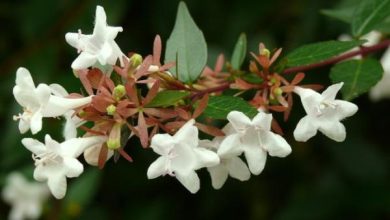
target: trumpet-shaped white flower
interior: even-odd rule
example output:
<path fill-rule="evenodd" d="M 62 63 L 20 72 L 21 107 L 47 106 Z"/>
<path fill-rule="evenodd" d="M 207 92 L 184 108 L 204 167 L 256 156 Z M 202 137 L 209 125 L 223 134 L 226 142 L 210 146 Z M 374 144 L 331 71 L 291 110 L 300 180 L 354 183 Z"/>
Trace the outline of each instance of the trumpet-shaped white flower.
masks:
<path fill-rule="evenodd" d="M 107 25 L 107 18 L 103 7 L 97 5 L 96 11 L 95 24 L 93 32 L 91 35 L 85 35 L 81 33 L 80 29 L 78 33 L 67 33 L 65 36 L 67 43 L 78 50 L 79 55 L 77 59 L 72 62 L 72 68 L 77 70 L 80 69 L 84 69 L 94 65 L 97 61 L 103 66 L 107 64 L 114 65 L 119 57 L 120 62 L 122 67 L 123 64 L 124 55 L 114 40 L 119 32 L 123 31 L 122 27 L 113 27 Z"/>
<path fill-rule="evenodd" d="M 40 84 L 36 88 L 29 71 L 24 68 L 17 69 L 16 84 L 13 89 L 13 94 L 16 100 L 23 108 L 24 112 L 14 117 L 14 120 L 19 120 L 19 129 L 21 133 L 25 133 L 30 129 L 34 135 L 42 129 L 42 117 L 56 117 L 61 116 L 71 110 L 87 104 L 91 102 L 91 97 L 79 98 L 71 99 L 73 98 L 66 98 L 52 95 L 52 91 L 48 85 L 44 84 Z"/>
<path fill-rule="evenodd" d="M 271 130 L 272 114 L 268 114 L 260 111 L 251 121 L 243 112 L 233 111 L 228 114 L 227 118 L 231 124 L 231 128 L 227 129 L 233 133 L 226 137 L 225 141 L 221 143 L 218 153 L 221 157 L 228 157 L 232 155 L 238 155 L 243 152 L 248 163 L 249 169 L 251 173 L 257 175 L 261 173 L 265 166 L 267 155 L 267 151 L 270 156 L 285 157 L 291 153 L 291 148 L 284 138 L 279 135 L 272 132 Z"/>
<path fill-rule="evenodd" d="M 99 143 L 104 143 L 105 138 L 98 136 L 79 138 L 73 138 L 60 143 L 54 140 L 47 134 L 45 137 L 45 144 L 31 138 L 25 138 L 21 141 L 25 147 L 32 152 L 36 167 L 34 173 L 34 178 L 38 181 L 47 181 L 50 190 L 55 198 L 60 199 L 65 196 L 67 186 L 66 177 L 70 178 L 77 177 L 83 172 L 83 166 L 76 158 L 86 149 Z"/>
<path fill-rule="evenodd" d="M 381 59 L 381 63 L 383 67 L 384 71 L 383 77 L 382 78 L 370 91 L 369 96 L 372 101 L 378 101 L 385 98 L 390 98 L 390 48 L 388 48 L 384 54 Z"/>
<path fill-rule="evenodd" d="M 218 155 L 220 158 L 220 162 L 217 166 L 208 167 L 207 169 L 210 174 L 212 182 L 212 186 L 216 189 L 220 189 L 224 184 L 229 176 L 230 176 L 241 181 L 247 181 L 250 177 L 250 172 L 247 166 L 241 159 L 238 155 L 242 153 L 230 155 L 227 154 L 223 155 Z M 217 152 L 221 144 L 222 145 L 229 144 L 233 136 L 232 135 L 224 137 L 215 137 L 212 141 L 206 140 L 201 140 L 200 146 Z"/>
<path fill-rule="evenodd" d="M 151 147 L 157 154 L 161 155 L 157 160 L 152 163 L 148 169 L 147 174 L 148 178 L 152 179 L 162 175 L 167 175 L 175 176 L 178 180 L 181 183 L 192 193 L 196 193 L 200 187 L 200 183 L 199 178 L 195 171 L 201 168 L 206 167 L 214 166 L 219 163 L 219 159 L 216 153 L 213 152 L 204 148 L 198 147 L 198 130 L 194 125 L 195 121 L 192 119 L 186 123 L 183 127 L 180 128 L 174 136 L 167 134 L 157 134 L 153 136 L 151 143 Z"/>
<path fill-rule="evenodd" d="M 3 188 L 2 193 L 3 200 L 12 206 L 8 219 L 11 220 L 36 219 L 40 217 L 42 210 L 42 206 L 44 202 L 48 199 L 49 195 L 49 191 L 46 185 L 41 183 L 27 181 L 23 175 L 17 172 L 12 172 L 7 178 L 6 186 Z"/>
<path fill-rule="evenodd" d="M 307 114 L 306 116 L 299 121 L 295 130 L 294 131 L 294 136 L 297 141 L 306 141 L 315 135 L 318 130 L 331 139 L 340 142 L 345 140 L 346 135 L 345 126 L 339 121 L 345 118 L 351 116 L 357 112 L 358 108 L 355 104 L 342 100 L 336 100 L 336 95 L 343 85 L 342 81 L 341 83 L 335 84 L 329 87 L 320 94 L 311 89 L 308 89 L 299 87 L 295 87 L 294 92 L 300 96 L 302 104 Z"/>

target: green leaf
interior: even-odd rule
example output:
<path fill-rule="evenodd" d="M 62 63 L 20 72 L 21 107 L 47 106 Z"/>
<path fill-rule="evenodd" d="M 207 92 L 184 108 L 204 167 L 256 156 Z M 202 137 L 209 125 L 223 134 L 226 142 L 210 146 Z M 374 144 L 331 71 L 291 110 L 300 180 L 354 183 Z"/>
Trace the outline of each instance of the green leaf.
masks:
<path fill-rule="evenodd" d="M 246 82 L 254 84 L 259 84 L 263 82 L 264 80 L 262 78 L 255 74 L 251 73 L 247 74 L 246 74 L 241 77 L 246 81 Z"/>
<path fill-rule="evenodd" d="M 235 46 L 231 59 L 231 64 L 234 69 L 240 69 L 241 66 L 246 56 L 247 46 L 247 40 L 246 35 L 245 33 L 241 33 Z"/>
<path fill-rule="evenodd" d="M 331 17 L 342 21 L 346 23 L 350 23 L 353 17 L 354 9 L 353 7 L 347 7 L 349 8 L 335 9 L 329 9 L 321 10 L 321 13 L 329 17 Z"/>
<path fill-rule="evenodd" d="M 305 45 L 293 51 L 286 56 L 287 62 L 287 67 L 291 67 L 308 65 L 326 60 L 349 50 L 364 43 L 364 40 L 357 41 L 328 41 L 316 43 Z"/>
<path fill-rule="evenodd" d="M 175 61 L 177 66 L 170 69 L 170 70 L 181 82 L 193 82 L 198 78 L 206 64 L 207 60 L 207 45 L 202 32 L 197 26 L 193 20 L 184 2 L 180 2 L 179 5 L 175 24 L 174 28 L 167 42 L 167 47 L 165 55 L 165 63 Z"/>
<path fill-rule="evenodd" d="M 390 0 L 364 0 L 359 4 L 355 10 L 351 26 L 352 28 L 352 34 L 355 36 L 360 36 L 369 32 L 374 29 L 376 25 L 380 23 L 388 17 L 390 12 Z"/>
<path fill-rule="evenodd" d="M 344 99 L 350 100 L 366 92 L 379 81 L 382 77 L 383 73 L 383 69 L 381 65 L 377 60 L 371 59 L 365 59 L 363 60 L 351 60 L 336 64 L 331 70 L 330 77 L 333 83 L 344 82 L 344 85 L 341 90 Z"/>
<path fill-rule="evenodd" d="M 185 97 L 189 95 L 191 93 L 187 91 L 169 90 L 165 90 L 160 92 L 159 92 L 153 100 L 144 107 L 165 107 L 174 105 Z"/>
<path fill-rule="evenodd" d="M 203 113 L 205 116 L 215 119 L 226 119 L 227 115 L 232 111 L 238 111 L 242 112 L 249 117 L 252 118 L 258 113 L 257 109 L 252 106 L 247 102 L 241 98 L 232 96 L 211 96 L 209 99 L 208 105 Z"/>

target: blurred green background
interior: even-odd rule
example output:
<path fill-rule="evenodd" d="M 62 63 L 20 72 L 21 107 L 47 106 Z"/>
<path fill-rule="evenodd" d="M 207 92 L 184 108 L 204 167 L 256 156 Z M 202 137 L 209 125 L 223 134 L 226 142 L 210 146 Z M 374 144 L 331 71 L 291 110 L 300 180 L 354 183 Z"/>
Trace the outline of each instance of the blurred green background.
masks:
<path fill-rule="evenodd" d="M 138 143 L 132 143 L 126 148 L 135 161 L 131 164 L 122 159 L 117 163 L 110 161 L 103 171 L 88 165 L 80 178 L 69 180 L 68 193 L 64 200 L 49 199 L 45 207 L 43 219 L 242 219 L 390 219 L 390 154 L 388 137 L 390 117 L 388 112 L 389 100 L 372 104 L 365 95 L 355 100 L 360 109 L 355 116 L 344 121 L 347 131 L 347 140 L 338 144 L 320 134 L 306 143 L 295 142 L 291 136 L 297 122 L 304 114 L 297 97 L 290 122 L 283 125 L 287 138 L 293 149 L 293 153 L 285 159 L 269 157 L 264 172 L 246 182 L 229 179 L 221 190 L 212 190 L 209 175 L 205 169 L 200 171 L 201 190 L 193 196 L 174 179 L 169 177 L 147 180 L 146 171 L 149 165 L 157 156 L 150 150 L 143 150 Z M 64 39 L 65 33 L 82 29 L 84 33 L 92 33 L 95 8 L 97 4 L 105 7 L 109 24 L 123 27 L 125 32 L 118 34 L 117 41 L 124 52 L 136 51 L 144 55 L 151 53 L 154 34 L 160 34 L 165 43 L 173 27 L 178 1 L 138 1 L 126 0 L 104 1 L 82 0 L 63 0 L 53 1 L 31 0 L 20 1 L 2 0 L 0 4 L 0 19 L 2 29 L 0 33 L 0 114 L 2 136 L 0 148 L 0 187 L 4 184 L 5 176 L 11 171 L 22 170 L 31 177 L 33 166 L 30 153 L 21 145 L 20 140 L 30 135 L 21 136 L 12 117 L 21 110 L 14 100 L 12 94 L 16 70 L 20 65 L 30 70 L 36 83 L 59 83 L 69 91 L 78 92 L 81 84 L 73 75 L 69 65 L 77 55 L 76 50 L 67 45 Z M 236 0 L 226 1 L 190 0 L 186 2 L 195 20 L 204 33 L 209 46 L 210 64 L 213 64 L 217 53 L 224 52 L 228 58 L 237 38 L 242 31 L 247 33 L 250 51 L 256 51 L 259 41 L 264 41 L 269 48 L 282 47 L 287 52 L 306 43 L 335 39 L 342 33 L 349 33 L 349 26 L 320 14 L 320 9 L 332 8 L 339 4 L 337 0 L 285 0 L 262 1 Z M 61 121 L 54 119 L 44 119 L 44 129 L 35 137 L 42 140 L 45 133 L 50 133 L 54 138 L 61 140 Z M 329 85 L 328 68 L 321 68 L 307 73 L 305 82 Z M 0 219 L 6 219 L 10 207 L 0 201 Z"/>

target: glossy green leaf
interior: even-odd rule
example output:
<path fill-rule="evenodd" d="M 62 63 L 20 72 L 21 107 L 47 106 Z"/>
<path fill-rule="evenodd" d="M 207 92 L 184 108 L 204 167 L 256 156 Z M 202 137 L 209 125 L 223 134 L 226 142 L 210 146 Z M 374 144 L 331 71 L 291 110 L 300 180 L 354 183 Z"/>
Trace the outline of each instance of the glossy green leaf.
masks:
<path fill-rule="evenodd" d="M 165 63 L 174 61 L 176 62 L 176 66 L 170 69 L 171 73 L 175 75 L 181 82 L 193 82 L 198 78 L 206 64 L 207 60 L 207 45 L 202 32 L 195 23 L 190 14 L 184 2 L 180 2 L 174 28 L 167 42 L 167 47 L 165 55 Z"/>
<path fill-rule="evenodd" d="M 320 62 L 338 55 L 360 45 L 366 41 L 361 40 L 359 41 L 328 41 L 310 44 L 302 46 L 288 54 L 286 58 L 287 60 L 287 67 L 291 67 L 309 65 L 315 63 Z"/>
<path fill-rule="evenodd" d="M 331 70 L 330 77 L 333 83 L 344 82 L 344 85 L 341 90 L 344 99 L 350 100 L 366 92 L 379 81 L 382 77 L 383 73 L 383 69 L 381 65 L 377 60 L 371 59 L 366 59 L 362 60 L 351 60 L 344 62 L 336 64 Z"/>
<path fill-rule="evenodd" d="M 329 17 L 331 17 L 342 21 L 346 23 L 350 23 L 353 17 L 354 9 L 353 7 L 347 7 L 349 8 L 335 9 L 327 9 L 321 10 L 321 13 Z"/>
<path fill-rule="evenodd" d="M 241 98 L 232 96 L 211 96 L 209 99 L 208 105 L 203 113 L 206 116 L 215 119 L 226 119 L 227 115 L 232 111 L 238 111 L 242 112 L 246 115 L 251 118 L 255 116 L 258 112 L 257 109 L 252 106 L 247 102 Z"/>
<path fill-rule="evenodd" d="M 352 34 L 355 36 L 360 36 L 374 30 L 375 27 L 384 20 L 390 15 L 390 0 L 363 0 L 357 7 L 354 12 L 351 26 L 352 28 Z"/>
<path fill-rule="evenodd" d="M 247 46 L 247 40 L 246 35 L 245 33 L 241 33 L 235 46 L 232 56 L 231 60 L 231 64 L 234 69 L 240 69 L 241 66 L 244 61 L 246 56 Z"/>
<path fill-rule="evenodd" d="M 151 102 L 146 105 L 146 107 L 165 107 L 174 105 L 185 97 L 189 95 L 191 93 L 187 91 L 170 90 L 166 90 L 158 93 L 156 96 Z"/>

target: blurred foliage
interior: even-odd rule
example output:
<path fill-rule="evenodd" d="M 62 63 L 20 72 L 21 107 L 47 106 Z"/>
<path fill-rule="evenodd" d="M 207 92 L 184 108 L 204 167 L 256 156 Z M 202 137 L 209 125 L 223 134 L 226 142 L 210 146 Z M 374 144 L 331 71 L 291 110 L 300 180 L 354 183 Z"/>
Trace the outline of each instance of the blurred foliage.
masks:
<path fill-rule="evenodd" d="M 348 131 L 347 140 L 343 143 L 332 142 L 320 135 L 306 143 L 297 143 L 290 136 L 303 111 L 297 102 L 289 123 L 285 124 L 285 132 L 294 152 L 285 159 L 269 158 L 264 172 L 243 183 L 230 178 L 221 190 L 213 190 L 206 170 L 200 170 L 201 190 L 193 196 L 174 179 L 169 177 L 147 180 L 146 175 L 147 166 L 157 157 L 149 150 L 143 150 L 138 142 L 130 143 L 127 149 L 134 159 L 134 164 L 121 160 L 116 164 L 111 160 L 102 171 L 89 166 L 79 179 L 70 179 L 67 197 L 59 201 L 52 199 L 47 203 L 44 216 L 49 219 L 261 219 L 390 219 L 390 194 L 389 185 L 390 151 L 388 146 L 389 102 L 370 103 L 365 95 L 355 100 L 360 108 L 358 114 L 344 122 Z M 30 70 L 36 82 L 59 83 L 70 91 L 80 91 L 79 81 L 73 77 L 70 65 L 77 52 L 65 43 L 64 36 L 66 32 L 75 32 L 80 28 L 86 33 L 92 32 L 95 7 L 98 3 L 105 7 L 109 24 L 123 26 L 124 32 L 118 35 L 118 43 L 124 51 L 136 51 L 142 54 L 151 53 L 154 34 L 160 34 L 165 43 L 173 27 L 178 1 L 142 1 L 120 0 L 113 1 L 69 0 L 50 1 L 32 0 L 18 1 L 2 0 L 0 4 L 0 17 L 2 25 L 0 36 L 0 98 L 1 128 L 4 132 L 0 149 L 0 185 L 4 183 L 5 175 L 14 170 L 29 170 L 30 178 L 33 163 L 29 152 L 22 147 L 16 123 L 12 120 L 12 116 L 20 111 L 12 96 L 16 67 L 23 66 Z M 336 0 L 284 0 L 264 1 L 236 0 L 226 1 L 187 0 L 187 4 L 197 24 L 203 31 L 209 46 L 209 61 L 213 64 L 218 53 L 224 52 L 228 58 L 241 32 L 246 32 L 248 41 L 248 51 L 256 51 L 259 41 L 264 41 L 269 48 L 282 47 L 285 53 L 306 43 L 336 39 L 339 34 L 351 31 L 346 24 L 319 14 L 321 9 L 334 8 L 340 3 Z M 60 120 L 46 118 L 44 130 L 35 137 L 42 140 L 44 132 L 49 132 L 54 138 L 61 139 Z M 306 81 L 329 84 L 329 67 L 308 72 Z M 0 219 L 5 219 L 9 209 L 6 204 L 0 202 Z"/>

